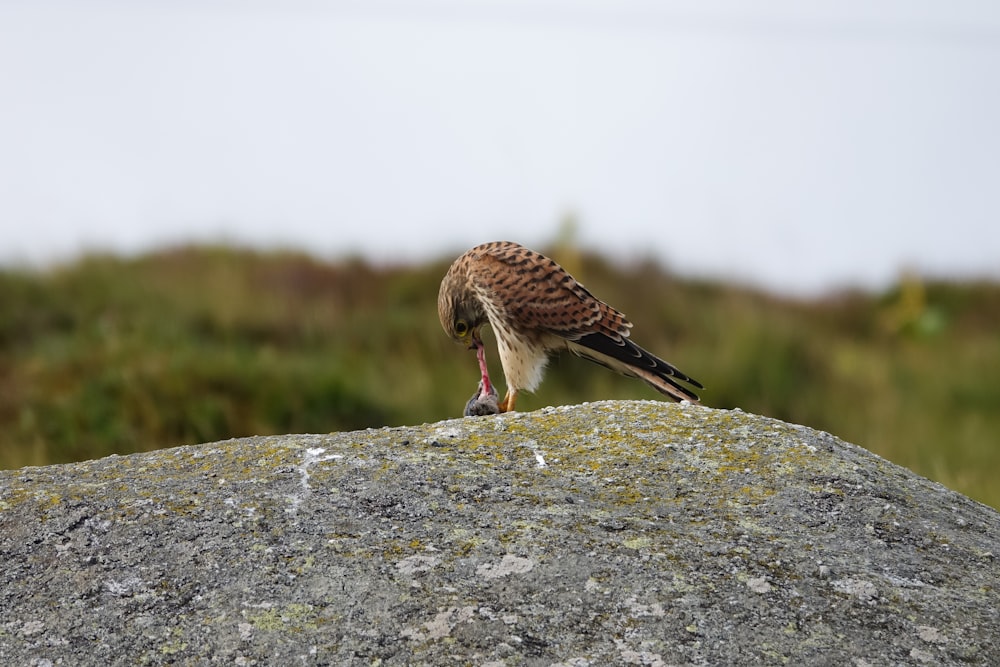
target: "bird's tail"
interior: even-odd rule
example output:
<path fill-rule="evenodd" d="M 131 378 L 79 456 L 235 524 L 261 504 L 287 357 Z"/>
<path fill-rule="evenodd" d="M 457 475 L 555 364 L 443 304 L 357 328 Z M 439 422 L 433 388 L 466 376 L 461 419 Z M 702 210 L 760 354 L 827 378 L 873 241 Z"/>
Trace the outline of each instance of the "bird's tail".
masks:
<path fill-rule="evenodd" d="M 688 376 L 672 365 L 650 353 L 626 338 L 616 340 L 602 333 L 592 333 L 567 343 L 569 350 L 578 356 L 592 361 L 624 375 L 641 379 L 658 391 L 678 401 L 699 402 L 699 395 L 678 382 L 684 382 L 700 389 L 705 389 L 699 382 Z"/>

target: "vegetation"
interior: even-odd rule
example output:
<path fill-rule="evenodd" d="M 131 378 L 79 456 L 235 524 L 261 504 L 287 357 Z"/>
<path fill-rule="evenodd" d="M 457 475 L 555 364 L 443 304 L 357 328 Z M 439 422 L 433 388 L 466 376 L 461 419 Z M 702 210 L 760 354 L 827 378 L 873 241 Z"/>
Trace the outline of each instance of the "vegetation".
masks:
<path fill-rule="evenodd" d="M 180 248 L 133 259 L 93 255 L 67 267 L 44 271 L 0 271 L 0 467 L 39 465 L 254 434 L 331 431 L 425 422 L 459 416 L 479 377 L 474 356 L 446 338 L 436 318 L 436 290 L 451 258 L 420 267 L 376 267 L 357 260 L 330 265 L 295 253 L 260 253 L 224 248 Z M 812 301 L 782 299 L 732 285 L 678 279 L 651 262 L 623 266 L 557 249 L 553 252 L 598 295 L 630 315 L 635 340 L 705 383 L 704 403 L 716 407 L 735 407 L 826 430 L 998 508 L 1000 489 L 994 479 L 1000 467 L 1000 284 L 930 282 L 907 278 L 887 294 L 846 293 Z M 607 398 L 660 398 L 641 382 L 620 377 L 569 354 L 554 360 L 541 390 L 518 401 L 521 410 Z M 503 378 L 494 347 L 487 345 L 493 375 Z"/>

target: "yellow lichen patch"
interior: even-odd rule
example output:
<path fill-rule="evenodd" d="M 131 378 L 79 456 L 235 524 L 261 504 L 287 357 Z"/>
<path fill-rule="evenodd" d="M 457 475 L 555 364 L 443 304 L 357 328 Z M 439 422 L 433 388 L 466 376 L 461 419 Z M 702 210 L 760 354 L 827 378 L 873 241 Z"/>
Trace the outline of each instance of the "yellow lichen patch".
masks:
<path fill-rule="evenodd" d="M 454 554 L 459 557 L 464 557 L 471 553 L 476 547 L 483 543 L 481 540 L 472 540 L 460 543 L 454 547 Z"/>
<path fill-rule="evenodd" d="M 484 540 L 472 530 L 464 528 L 455 528 L 448 533 L 444 538 L 444 543 L 449 544 L 456 555 L 461 556 L 465 556 L 484 543 Z"/>
<path fill-rule="evenodd" d="M 53 492 L 47 490 L 41 489 L 32 490 L 24 487 L 16 487 L 7 490 L 3 497 L 0 497 L 0 511 L 5 511 L 13 508 L 24 502 L 34 500 L 41 510 L 51 509 L 59 505 L 62 500 L 62 496 Z"/>
<path fill-rule="evenodd" d="M 315 565 L 315 556 L 310 555 L 303 558 L 299 559 L 299 564 L 290 566 L 290 570 L 299 575 L 303 574 Z"/>
<path fill-rule="evenodd" d="M 636 550 L 647 549 L 653 545 L 653 541 L 651 537 L 644 535 L 623 539 L 621 544 L 627 548 Z"/>
<path fill-rule="evenodd" d="M 284 631 L 299 632 L 316 630 L 318 626 L 316 613 L 312 605 L 306 604 L 293 603 L 280 608 L 267 609 L 255 614 L 247 614 L 247 620 L 257 629 L 267 631 Z"/>
<path fill-rule="evenodd" d="M 174 640 L 167 642 L 160 647 L 161 654 L 166 655 L 171 655 L 182 652 L 187 648 L 188 644 L 179 640 Z"/>
<path fill-rule="evenodd" d="M 520 520 L 514 522 L 498 535 L 499 542 L 503 544 L 531 543 L 533 533 L 544 534 L 552 523 L 550 520 L 544 520 L 537 522 L 531 522 Z"/>

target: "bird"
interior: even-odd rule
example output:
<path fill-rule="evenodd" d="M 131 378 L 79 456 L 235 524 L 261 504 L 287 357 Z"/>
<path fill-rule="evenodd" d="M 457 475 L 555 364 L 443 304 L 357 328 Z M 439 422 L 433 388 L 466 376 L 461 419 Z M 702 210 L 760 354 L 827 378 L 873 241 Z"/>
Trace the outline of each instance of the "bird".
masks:
<path fill-rule="evenodd" d="M 438 313 L 443 330 L 454 340 L 477 352 L 482 378 L 477 394 L 469 401 L 485 400 L 492 390 L 486 366 L 482 330 L 487 324 L 493 330 L 507 386 L 504 398 L 498 405 L 500 413 L 513 411 L 520 391 L 535 391 L 541 381 L 550 355 L 565 350 L 624 375 L 641 379 L 659 392 L 677 401 L 699 402 L 699 396 L 681 382 L 703 390 L 702 384 L 630 340 L 631 323 L 624 314 L 597 298 L 554 260 L 514 242 L 496 241 L 477 245 L 456 259 L 443 277 L 438 294 Z"/>

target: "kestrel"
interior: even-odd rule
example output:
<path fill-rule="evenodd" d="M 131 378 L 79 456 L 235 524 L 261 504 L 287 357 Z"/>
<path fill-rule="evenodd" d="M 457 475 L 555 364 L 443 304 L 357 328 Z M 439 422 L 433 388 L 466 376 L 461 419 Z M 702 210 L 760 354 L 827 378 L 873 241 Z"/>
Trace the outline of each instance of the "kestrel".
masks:
<path fill-rule="evenodd" d="M 595 297 L 552 259 L 512 242 L 484 243 L 466 252 L 452 264 L 442 281 L 438 297 L 438 311 L 442 327 L 453 339 L 477 351 L 482 377 L 479 395 L 483 401 L 493 389 L 488 376 L 483 345 L 480 334 L 483 326 L 488 323 L 496 335 L 498 350 L 507 385 L 506 395 L 498 406 L 501 412 L 513 411 L 519 391 L 533 391 L 541 380 L 550 353 L 566 350 L 622 374 L 641 379 L 658 391 L 678 401 L 698 402 L 698 396 L 679 381 L 703 389 L 701 384 L 629 340 L 631 324 L 622 313 Z"/>

